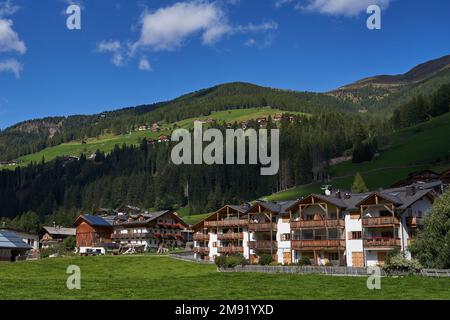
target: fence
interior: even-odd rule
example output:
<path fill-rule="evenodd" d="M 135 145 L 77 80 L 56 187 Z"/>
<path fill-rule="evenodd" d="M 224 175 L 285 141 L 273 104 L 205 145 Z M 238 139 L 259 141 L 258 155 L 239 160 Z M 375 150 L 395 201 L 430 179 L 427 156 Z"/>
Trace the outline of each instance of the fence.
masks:
<path fill-rule="evenodd" d="M 278 273 L 301 274 L 319 274 L 332 275 L 355 276 L 368 276 L 367 268 L 361 267 L 343 267 L 301 266 L 270 266 L 248 265 L 243 266 L 238 266 L 234 268 L 219 268 L 219 272 L 246 272 L 269 273 Z M 381 271 L 382 276 L 388 275 L 382 269 Z"/>
<path fill-rule="evenodd" d="M 186 252 L 181 252 L 173 253 L 169 254 L 169 256 L 175 259 L 186 261 L 194 262 L 202 264 L 214 264 L 214 262 L 212 261 L 206 261 L 198 259 L 196 259 L 193 252 L 191 251 L 184 251 Z"/>
<path fill-rule="evenodd" d="M 422 271 L 421 269 L 421 273 L 423 276 L 436 277 L 450 277 L 450 269 L 423 269 Z"/>

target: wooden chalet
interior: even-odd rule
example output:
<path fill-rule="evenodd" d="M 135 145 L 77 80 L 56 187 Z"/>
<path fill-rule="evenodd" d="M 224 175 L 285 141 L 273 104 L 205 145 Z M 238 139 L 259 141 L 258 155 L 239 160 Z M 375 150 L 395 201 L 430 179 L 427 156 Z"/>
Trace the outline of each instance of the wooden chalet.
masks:
<path fill-rule="evenodd" d="M 155 249 L 183 247 L 185 243 L 186 235 L 181 233 L 189 226 L 173 211 L 169 209 L 164 211 L 140 213 L 126 216 L 124 219 L 116 218 L 113 225 L 114 229 L 112 236 L 112 240 L 126 250 L 146 251 L 151 248 Z"/>
<path fill-rule="evenodd" d="M 111 236 L 113 232 L 113 228 L 112 217 L 108 218 L 104 217 L 89 215 L 82 215 L 77 218 L 74 224 L 76 228 L 76 246 L 80 254 L 85 254 L 91 250 L 98 248 L 104 255 L 105 251 L 99 248 L 105 248 L 112 247 L 111 245 L 112 243 Z"/>
<path fill-rule="evenodd" d="M 41 245 L 44 249 L 55 246 L 61 243 L 62 243 L 62 241 L 68 237 L 75 237 L 76 235 L 76 229 L 74 228 L 68 228 L 57 226 L 52 227 L 46 226 L 43 227 L 45 233 L 41 239 Z"/>

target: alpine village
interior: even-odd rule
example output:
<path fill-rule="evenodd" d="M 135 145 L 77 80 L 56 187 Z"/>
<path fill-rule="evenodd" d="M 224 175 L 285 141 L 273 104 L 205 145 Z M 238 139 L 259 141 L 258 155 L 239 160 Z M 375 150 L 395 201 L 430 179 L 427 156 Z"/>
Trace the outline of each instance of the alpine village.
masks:
<path fill-rule="evenodd" d="M 215 263 L 222 267 L 227 258 L 235 258 L 246 265 L 301 266 L 362 268 L 387 265 L 397 256 L 426 268 L 450 269 L 449 239 L 450 177 L 450 55 L 417 66 L 403 75 L 373 77 L 324 93 L 298 92 L 261 87 L 246 83 L 230 83 L 188 94 L 171 101 L 106 112 L 90 116 L 53 117 L 22 122 L 0 132 L 0 261 L 6 263 L 48 259 L 77 255 L 88 260 L 90 256 L 161 255 L 171 254 L 202 264 Z M 204 126 L 224 130 L 228 128 L 280 128 L 280 170 L 275 176 L 260 176 L 259 165 L 175 165 L 170 162 L 171 134 L 177 127 L 192 130 L 195 121 L 201 121 Z"/>

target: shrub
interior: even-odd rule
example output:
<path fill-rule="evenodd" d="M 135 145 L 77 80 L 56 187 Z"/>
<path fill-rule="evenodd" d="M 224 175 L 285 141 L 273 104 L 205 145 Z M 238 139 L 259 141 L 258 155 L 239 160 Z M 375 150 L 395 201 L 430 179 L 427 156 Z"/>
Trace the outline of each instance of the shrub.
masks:
<path fill-rule="evenodd" d="M 274 260 L 272 256 L 268 254 L 264 254 L 259 257 L 259 264 L 262 265 L 270 265 Z"/>
<path fill-rule="evenodd" d="M 232 255 L 228 256 L 217 256 L 215 259 L 215 264 L 220 268 L 233 268 L 240 265 L 244 265 L 248 263 L 246 259 L 245 259 L 243 255 Z"/>
<path fill-rule="evenodd" d="M 226 263 L 226 257 L 224 256 L 216 256 L 214 261 L 217 266 L 218 267 L 220 268 L 225 267 Z"/>
<path fill-rule="evenodd" d="M 384 267 L 384 269 L 388 274 L 400 272 L 414 273 L 421 272 L 419 271 L 423 268 L 422 265 L 418 261 L 414 259 L 410 260 L 406 259 L 403 255 L 400 254 L 395 256 L 390 257 L 389 261 L 387 261 Z"/>
<path fill-rule="evenodd" d="M 311 261 L 308 257 L 304 256 L 302 256 L 297 263 L 297 265 L 302 266 L 306 266 L 311 265 Z"/>
<path fill-rule="evenodd" d="M 332 267 L 333 266 L 332 262 L 328 261 L 325 263 L 326 268 L 327 267 Z"/>
<path fill-rule="evenodd" d="M 269 262 L 269 266 L 280 266 L 283 264 L 273 261 L 270 263 Z"/>

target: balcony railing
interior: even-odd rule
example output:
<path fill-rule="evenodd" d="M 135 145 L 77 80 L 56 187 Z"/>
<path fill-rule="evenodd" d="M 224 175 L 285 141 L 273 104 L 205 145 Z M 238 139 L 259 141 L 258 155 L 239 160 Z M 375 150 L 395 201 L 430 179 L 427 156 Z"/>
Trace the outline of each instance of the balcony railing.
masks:
<path fill-rule="evenodd" d="M 307 220 L 295 221 L 291 222 L 291 228 L 293 229 L 310 228 L 325 228 L 340 227 L 344 227 L 346 222 L 342 219 L 337 220 L 335 219 L 331 220 L 329 219 L 327 220 Z"/>
<path fill-rule="evenodd" d="M 199 254 L 209 254 L 210 249 L 207 247 L 194 247 L 193 252 Z"/>
<path fill-rule="evenodd" d="M 396 225 L 400 224 L 400 219 L 396 217 L 378 217 L 364 218 L 362 219 L 362 223 L 363 227 L 378 227 Z"/>
<path fill-rule="evenodd" d="M 145 232 L 147 233 L 125 233 L 113 234 L 111 235 L 111 239 L 115 240 L 132 239 L 144 239 L 151 238 L 153 234 L 151 233 Z"/>
<path fill-rule="evenodd" d="M 210 221 L 205 221 L 205 227 L 232 227 L 247 226 L 248 224 L 248 220 L 238 219 L 240 220 L 236 219 L 234 220 L 230 220 Z"/>
<path fill-rule="evenodd" d="M 243 233 L 224 233 L 222 234 L 217 234 L 218 241 L 219 240 L 242 240 L 243 238 Z"/>
<path fill-rule="evenodd" d="M 244 248 L 243 247 L 235 246 L 232 246 L 228 247 L 219 247 L 218 250 L 219 253 L 227 254 L 242 253 L 244 252 Z"/>
<path fill-rule="evenodd" d="M 249 231 L 254 232 L 258 232 L 275 231 L 277 230 L 277 224 L 275 223 L 250 223 L 249 226 Z"/>
<path fill-rule="evenodd" d="M 209 241 L 210 237 L 210 235 L 208 234 L 202 234 L 196 233 L 195 235 L 194 233 L 193 240 L 196 241 Z"/>
<path fill-rule="evenodd" d="M 250 249 L 262 250 L 266 249 L 267 250 L 273 249 L 277 249 L 277 243 L 274 239 L 274 241 L 266 240 L 258 240 L 254 241 L 250 241 L 249 240 L 248 245 Z"/>
<path fill-rule="evenodd" d="M 407 218 L 406 219 L 406 223 L 408 227 L 417 227 L 422 225 L 423 223 L 423 218 L 421 217 L 409 217 Z"/>
<path fill-rule="evenodd" d="M 365 238 L 363 241 L 365 247 L 400 247 L 401 243 L 400 239 L 396 238 L 372 237 L 374 238 Z"/>
<path fill-rule="evenodd" d="M 295 250 L 311 250 L 318 249 L 316 250 L 327 249 L 336 249 L 340 247 L 344 248 L 345 246 L 345 240 L 342 240 L 334 239 L 332 240 L 293 240 L 291 243 L 292 248 Z"/>

